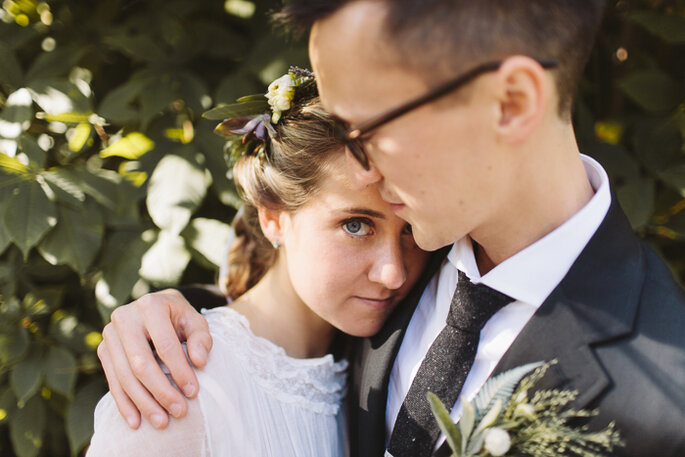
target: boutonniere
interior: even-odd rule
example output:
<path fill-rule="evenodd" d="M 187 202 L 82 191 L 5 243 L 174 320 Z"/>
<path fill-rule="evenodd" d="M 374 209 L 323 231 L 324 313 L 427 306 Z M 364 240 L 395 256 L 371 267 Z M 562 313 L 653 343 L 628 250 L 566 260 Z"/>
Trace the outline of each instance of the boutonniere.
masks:
<path fill-rule="evenodd" d="M 583 457 L 602 457 L 610 454 L 615 446 L 622 446 L 623 442 L 613 422 L 600 432 L 589 432 L 585 426 L 574 426 L 572 421 L 597 415 L 597 411 L 565 409 L 568 404 L 576 398 L 577 392 L 565 390 L 538 390 L 530 396 L 529 391 L 555 361 L 545 363 L 539 362 L 521 366 L 505 372 L 488 380 L 472 402 L 464 401 L 462 414 L 458 424 L 454 423 L 442 402 L 432 392 L 427 394 L 434 415 L 455 457 L 488 456 L 510 456 L 553 457 L 560 455 Z"/>

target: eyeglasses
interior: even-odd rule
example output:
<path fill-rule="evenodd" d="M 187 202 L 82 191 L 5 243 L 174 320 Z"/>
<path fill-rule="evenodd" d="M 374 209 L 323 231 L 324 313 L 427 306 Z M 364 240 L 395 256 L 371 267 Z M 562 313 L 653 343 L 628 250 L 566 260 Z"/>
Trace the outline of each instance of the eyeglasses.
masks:
<path fill-rule="evenodd" d="M 370 169 L 368 156 L 365 150 L 363 136 L 375 129 L 421 106 L 437 99 L 463 86 L 477 77 L 487 72 L 497 71 L 500 67 L 503 61 L 496 61 L 482 64 L 461 75 L 430 90 L 425 94 L 354 126 L 336 116 L 333 117 L 335 132 L 336 137 L 342 141 L 354 157 L 366 171 Z M 535 60 L 545 69 L 555 68 L 559 62 L 555 60 Z"/>

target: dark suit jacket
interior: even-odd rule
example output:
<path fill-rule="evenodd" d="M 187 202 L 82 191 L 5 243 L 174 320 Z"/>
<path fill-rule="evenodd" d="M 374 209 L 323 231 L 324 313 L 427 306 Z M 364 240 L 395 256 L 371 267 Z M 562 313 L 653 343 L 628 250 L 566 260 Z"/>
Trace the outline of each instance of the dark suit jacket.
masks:
<path fill-rule="evenodd" d="M 495 369 L 495 374 L 532 361 L 559 359 L 537 387 L 577 390 L 579 395 L 571 408 L 599 408 L 599 415 L 589 422 L 590 429 L 601 429 L 613 420 L 627 445 L 614 454 L 620 456 L 685 457 L 685 296 L 660 258 L 636 237 L 617 203 L 612 203 L 607 216 L 563 280 L 536 312 Z M 353 358 L 348 408 L 352 456 L 382 456 L 384 452 L 384 422 L 389 374 L 406 328 L 426 282 L 426 278 L 391 317 L 378 335 L 361 341 Z M 435 455 L 450 455 L 446 444 Z M 441 262 L 435 261 L 430 276 Z"/>

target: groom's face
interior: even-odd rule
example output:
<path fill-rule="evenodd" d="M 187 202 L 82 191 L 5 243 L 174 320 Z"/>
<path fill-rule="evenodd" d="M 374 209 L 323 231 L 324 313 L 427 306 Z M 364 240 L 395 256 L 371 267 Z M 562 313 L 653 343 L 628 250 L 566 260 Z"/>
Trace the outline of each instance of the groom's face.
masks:
<path fill-rule="evenodd" d="M 432 250 L 453 242 L 485 224 L 496 214 L 498 205 L 502 205 L 505 184 L 512 179 L 506 158 L 498 153 L 496 137 L 491 133 L 498 103 L 491 91 L 491 75 L 484 75 L 447 98 L 418 108 L 374 130 L 365 140 L 365 148 L 373 167 L 366 173 L 358 166 L 360 185 L 377 184 L 384 200 L 392 204 L 396 214 L 411 223 L 417 244 L 424 249 Z M 326 109 L 353 125 L 366 120 L 426 92 L 432 86 L 420 75 L 404 66 L 392 53 L 391 46 L 381 29 L 384 10 L 381 2 L 355 1 L 313 26 L 310 41 L 310 56 L 317 78 L 321 99 Z"/>

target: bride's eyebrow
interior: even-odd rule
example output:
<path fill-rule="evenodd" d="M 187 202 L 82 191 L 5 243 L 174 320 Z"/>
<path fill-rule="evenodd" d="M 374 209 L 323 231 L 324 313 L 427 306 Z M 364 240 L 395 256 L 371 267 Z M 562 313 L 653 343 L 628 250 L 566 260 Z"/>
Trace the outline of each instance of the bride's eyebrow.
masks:
<path fill-rule="evenodd" d="M 343 208 L 339 211 L 353 215 L 357 215 L 361 214 L 366 215 L 370 217 L 382 219 L 386 219 L 386 217 L 383 213 L 373 210 L 366 208 L 354 207 L 349 208 Z"/>

